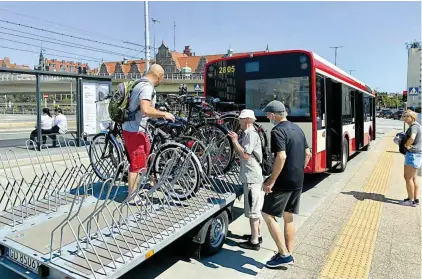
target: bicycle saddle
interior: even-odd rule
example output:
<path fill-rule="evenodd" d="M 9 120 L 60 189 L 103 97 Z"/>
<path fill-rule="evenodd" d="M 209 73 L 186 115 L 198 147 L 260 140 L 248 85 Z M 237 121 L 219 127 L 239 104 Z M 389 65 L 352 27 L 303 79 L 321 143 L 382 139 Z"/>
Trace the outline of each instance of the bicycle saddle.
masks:
<path fill-rule="evenodd" d="M 171 128 L 178 128 L 182 127 L 182 123 L 178 122 L 172 122 L 166 121 L 168 122 L 168 126 Z"/>
<path fill-rule="evenodd" d="M 159 128 L 164 126 L 167 125 L 168 121 L 166 120 L 160 120 L 152 119 L 148 119 L 148 122 L 152 124 L 155 128 Z"/>

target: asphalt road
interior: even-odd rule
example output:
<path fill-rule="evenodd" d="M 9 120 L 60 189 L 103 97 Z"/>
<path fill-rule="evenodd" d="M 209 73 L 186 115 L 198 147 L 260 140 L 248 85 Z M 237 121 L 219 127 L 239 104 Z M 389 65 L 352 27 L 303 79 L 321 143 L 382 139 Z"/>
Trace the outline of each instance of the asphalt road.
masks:
<path fill-rule="evenodd" d="M 229 237 L 221 252 L 212 257 L 203 258 L 199 261 L 193 260 L 189 254 L 185 253 L 188 242 L 182 239 L 174 243 L 155 255 L 150 259 L 120 278 L 122 279 L 147 279 L 158 278 L 162 279 L 173 278 L 195 279 L 200 278 L 229 278 L 233 279 L 254 277 L 262 268 L 262 260 L 267 259 L 272 255 L 272 244 L 268 234 L 264 235 L 264 239 L 268 239 L 266 246 L 258 252 L 244 251 L 238 248 L 235 242 L 240 232 L 248 233 L 248 221 L 242 215 L 243 211 L 241 202 L 237 202 L 235 209 L 235 220 L 229 227 L 230 232 Z M 319 206 L 323 201 L 322 195 L 316 195 L 314 189 L 318 189 L 319 193 L 323 191 L 328 196 L 332 183 L 347 174 L 325 174 L 308 176 L 305 181 L 303 199 L 301 203 L 301 214 L 296 217 L 297 226 L 300 226 Z M 382 137 L 386 134 L 395 129 L 401 129 L 403 126 L 402 122 L 395 120 L 377 119 L 377 137 Z M 0 266 L 0 278 L 15 279 L 21 279 L 21 277 Z M 365 160 L 365 153 L 356 155 L 349 163 L 349 166 L 361 160 Z"/>

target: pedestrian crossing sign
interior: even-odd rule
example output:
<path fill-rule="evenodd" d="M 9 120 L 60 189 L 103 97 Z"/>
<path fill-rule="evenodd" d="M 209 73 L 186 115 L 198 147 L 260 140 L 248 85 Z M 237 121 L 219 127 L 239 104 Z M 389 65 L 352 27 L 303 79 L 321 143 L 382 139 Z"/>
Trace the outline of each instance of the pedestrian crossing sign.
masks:
<path fill-rule="evenodd" d="M 418 95 L 419 93 L 419 88 L 417 87 L 410 87 L 408 93 L 408 95 Z"/>
<path fill-rule="evenodd" d="M 199 84 L 194 84 L 194 91 L 199 92 L 197 91 L 201 91 L 201 85 Z"/>

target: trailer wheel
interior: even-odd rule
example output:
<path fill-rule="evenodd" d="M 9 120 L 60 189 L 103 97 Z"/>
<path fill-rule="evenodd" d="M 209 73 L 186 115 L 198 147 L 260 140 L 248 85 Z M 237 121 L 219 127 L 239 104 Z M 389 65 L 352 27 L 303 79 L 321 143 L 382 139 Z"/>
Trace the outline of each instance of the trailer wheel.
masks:
<path fill-rule="evenodd" d="M 229 220 L 227 212 L 223 211 L 218 215 L 213 218 L 209 227 L 207 234 L 206 239 L 202 246 L 204 254 L 208 255 L 212 255 L 218 252 L 222 247 L 226 238 L 228 230 Z"/>

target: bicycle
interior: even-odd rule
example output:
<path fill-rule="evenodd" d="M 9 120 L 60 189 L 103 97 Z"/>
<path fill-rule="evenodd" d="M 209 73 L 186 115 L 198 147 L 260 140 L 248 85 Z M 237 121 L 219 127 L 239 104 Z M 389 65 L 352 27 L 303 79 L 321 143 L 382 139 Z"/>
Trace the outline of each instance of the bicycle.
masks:
<path fill-rule="evenodd" d="M 189 153 L 193 152 L 195 156 L 192 156 L 193 161 L 189 162 L 190 168 L 189 178 L 192 183 L 182 192 L 174 191 L 170 192 L 173 199 L 185 199 L 198 191 L 200 184 L 200 176 L 203 174 L 209 176 L 211 167 L 211 160 L 210 156 L 204 156 L 206 148 L 204 144 L 192 137 L 174 135 L 174 129 L 180 128 L 181 124 L 160 120 L 156 121 L 149 119 L 148 124 L 154 126 L 151 148 L 151 153 L 155 154 L 153 161 L 148 162 L 151 172 L 158 180 L 166 162 L 174 152 L 182 152 L 178 159 L 180 162 L 179 166 L 184 162 L 184 158 L 190 157 Z M 91 165 L 95 173 L 101 180 L 105 180 L 114 175 L 116 171 L 123 172 L 123 169 L 118 169 L 118 165 L 122 166 L 121 161 L 126 160 L 130 165 L 130 160 L 124 143 L 124 139 L 122 135 L 122 128 L 120 124 L 112 123 L 108 129 L 97 134 L 93 139 L 89 149 L 89 156 Z M 123 173 L 123 181 L 127 182 L 128 173 Z M 166 126 L 173 132 L 169 133 L 164 132 Z M 195 146 L 195 152 L 191 151 L 191 146 Z"/>
<path fill-rule="evenodd" d="M 177 119 L 184 125 L 180 133 L 186 136 L 190 136 L 198 139 L 203 142 L 208 146 L 210 144 L 210 140 L 217 140 L 218 146 L 222 147 L 223 151 L 217 154 L 215 149 L 211 154 L 212 161 L 220 163 L 219 169 L 222 169 L 223 173 L 227 173 L 231 169 L 235 154 L 233 142 L 228 135 L 229 130 L 223 125 L 221 120 L 213 114 L 213 109 L 207 103 L 203 101 L 203 97 L 183 95 L 178 96 L 174 95 L 168 95 L 164 103 L 157 103 L 156 107 L 164 111 L 171 112 L 180 118 Z M 173 106 L 185 107 L 185 110 L 172 110 L 169 103 Z M 218 102 L 218 99 L 212 99 L 211 102 Z"/>

